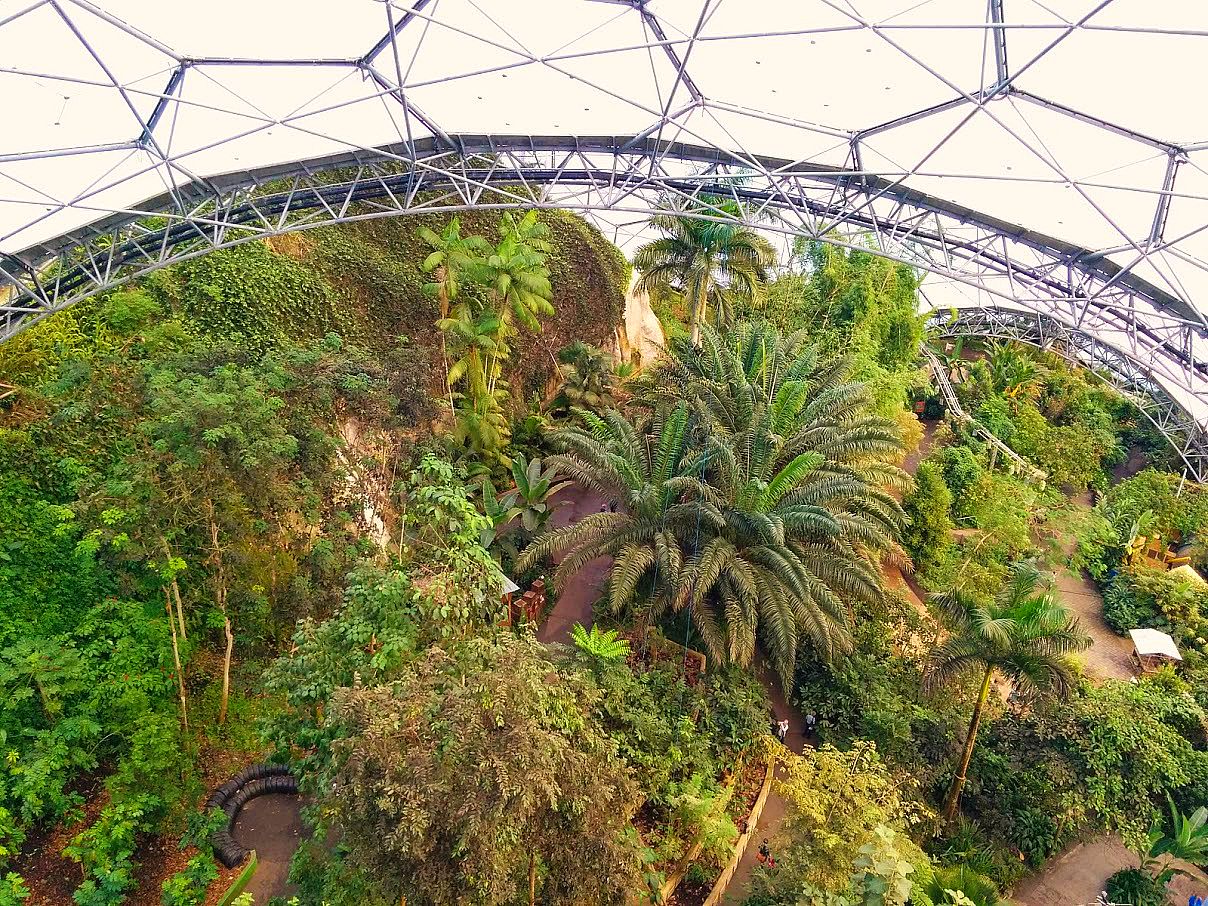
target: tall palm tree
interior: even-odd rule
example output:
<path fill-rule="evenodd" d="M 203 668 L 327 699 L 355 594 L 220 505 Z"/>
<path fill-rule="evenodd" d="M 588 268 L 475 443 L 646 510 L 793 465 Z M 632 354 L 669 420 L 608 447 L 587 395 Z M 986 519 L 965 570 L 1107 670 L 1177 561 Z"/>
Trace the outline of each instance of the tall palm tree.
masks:
<path fill-rule="evenodd" d="M 689 499 L 716 510 L 719 528 L 692 548 L 680 601 L 690 594 L 706 628 L 710 613 L 726 644 L 728 658 L 744 664 L 752 657 L 757 626 L 769 656 L 786 683 L 793 670 L 799 641 L 806 637 L 828 661 L 848 647 L 848 607 L 855 602 L 873 603 L 881 597 L 879 562 L 885 556 L 902 563 L 907 561 L 898 543 L 905 514 L 885 486 L 907 482 L 905 473 L 885 461 L 902 450 L 896 429 L 888 420 L 864 414 L 871 401 L 864 385 L 847 381 L 847 361 L 823 363 L 801 333 L 784 336 L 763 325 L 739 324 L 723 341 L 715 331 L 704 326 L 700 348 L 681 343 L 656 376 L 672 394 L 694 401 L 701 413 L 699 445 L 703 446 L 706 475 L 688 482 Z M 759 576 L 758 594 L 742 593 L 743 573 Z M 721 646 L 701 629 L 711 653 Z M 715 524 L 709 517 L 697 521 L 706 528 Z"/>
<path fill-rule="evenodd" d="M 692 343 L 699 342 L 701 324 L 712 306 L 716 323 L 719 327 L 733 322 L 735 301 L 756 299 L 777 259 L 775 250 L 763 236 L 740 221 L 741 209 L 723 199 L 703 198 L 694 208 L 670 209 L 651 217 L 651 225 L 664 235 L 637 249 L 633 262 L 640 273 L 638 288 L 647 292 L 680 292 L 690 310 Z M 699 219 L 703 216 L 728 218 L 724 221 Z"/>
<path fill-rule="evenodd" d="M 1007 581 L 991 601 L 977 601 L 957 589 L 934 595 L 931 599 L 949 623 L 953 634 L 934 648 L 924 674 L 924 689 L 929 692 L 944 688 L 965 677 L 976 676 L 981 682 L 960 761 L 941 812 L 946 823 L 954 819 L 992 679 L 996 672 L 1009 679 L 1019 694 L 1064 693 L 1070 688 L 1074 674 L 1069 654 L 1086 649 L 1092 643 L 1073 614 L 1058 604 L 1044 588 L 1044 579 L 1034 564 L 1025 561 L 1013 565 Z"/>
<path fill-rule="evenodd" d="M 422 263 L 422 271 L 433 274 L 434 280 L 424 285 L 423 292 L 438 299 L 440 317 L 437 323 L 441 330 L 442 357 L 444 361 L 449 389 L 454 381 L 448 377 L 449 366 L 444 324 L 449 318 L 451 306 L 458 298 L 463 282 L 468 279 L 472 281 L 490 247 L 481 236 L 461 237 L 459 217 L 454 216 L 440 235 L 425 226 L 418 230 L 419 237 L 433 250 Z M 454 408 L 450 394 L 450 410 Z"/>
<path fill-rule="evenodd" d="M 771 326 L 755 323 L 740 323 L 724 339 L 706 324 L 698 347 L 681 340 L 673 341 L 658 366 L 647 373 L 636 387 L 640 405 L 657 406 L 681 399 L 691 400 L 700 415 L 701 434 L 738 438 L 761 432 L 776 444 L 780 454 L 774 465 L 779 468 L 802 452 L 813 451 L 825 457 L 818 467 L 819 474 L 858 480 L 885 521 L 885 529 L 896 532 L 905 518 L 898 503 L 884 488 L 906 488 L 910 483 L 909 475 L 889 462 L 902 453 L 899 431 L 890 420 L 868 413 L 874 402 L 866 384 L 850 380 L 851 359 L 844 357 L 823 361 L 802 330 L 784 336 Z M 886 551 L 899 558 L 901 551 Z"/>
<path fill-rule="evenodd" d="M 657 373 L 658 386 L 645 388 L 641 414 L 631 423 L 615 413 L 587 421 L 589 430 L 570 428 L 554 437 L 568 452 L 552 460 L 570 477 L 625 502 L 632 512 L 622 519 L 591 518 L 541 538 L 525 558 L 569 550 L 555 580 L 563 582 L 586 561 L 605 554 L 615 556 L 609 601 L 616 612 L 624 611 L 647 589 L 653 590 L 647 618 L 687 609 L 713 659 L 749 664 L 759 640 L 787 686 L 800 646 L 808 640 L 828 660 L 848 647 L 851 604 L 880 597 L 878 561 L 885 554 L 904 560 L 897 541 L 904 514 L 883 486 L 904 475 L 883 458 L 901 449 L 892 425 L 863 417 L 864 388 L 844 381 L 842 369 L 820 365 L 802 343 L 740 325 L 726 344 L 706 326 L 700 348 L 688 344 Z M 655 469 L 651 457 L 674 449 L 674 468 Z M 649 427 L 659 423 L 676 425 L 674 445 Z"/>

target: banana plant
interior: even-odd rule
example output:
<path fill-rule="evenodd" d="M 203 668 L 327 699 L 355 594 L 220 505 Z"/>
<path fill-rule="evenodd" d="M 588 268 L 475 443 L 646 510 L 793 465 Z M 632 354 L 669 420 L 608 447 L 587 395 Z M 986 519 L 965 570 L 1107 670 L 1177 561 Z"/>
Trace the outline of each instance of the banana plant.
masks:
<path fill-rule="evenodd" d="M 1188 816 L 1180 812 L 1168 792 L 1167 796 L 1173 833 L 1167 833 L 1160 823 L 1155 823 L 1149 834 L 1149 848 L 1143 861 L 1143 868 L 1152 870 L 1160 857 L 1166 856 L 1161 871 L 1156 874 L 1156 880 L 1163 885 L 1167 884 L 1176 872 L 1186 874 L 1184 870 L 1174 867 L 1172 863 L 1177 860 L 1203 866 L 1208 860 L 1208 808 L 1201 806 Z"/>
<path fill-rule="evenodd" d="M 482 484 L 482 510 L 489 523 L 480 532 L 480 546 L 513 562 L 518 553 L 516 539 L 505 530 L 509 523 L 521 514 L 521 509 L 515 506 L 507 499 L 507 495 L 499 496 L 492 482 L 487 478 Z"/>
<path fill-rule="evenodd" d="M 518 509 L 522 527 L 530 536 L 535 535 L 547 525 L 554 508 L 549 501 L 560 490 L 570 484 L 568 480 L 557 481 L 557 469 L 553 466 L 544 469 L 540 456 L 530 460 L 522 453 L 517 453 L 511 465 L 515 486 L 501 498 L 507 501 L 509 506 Z"/>

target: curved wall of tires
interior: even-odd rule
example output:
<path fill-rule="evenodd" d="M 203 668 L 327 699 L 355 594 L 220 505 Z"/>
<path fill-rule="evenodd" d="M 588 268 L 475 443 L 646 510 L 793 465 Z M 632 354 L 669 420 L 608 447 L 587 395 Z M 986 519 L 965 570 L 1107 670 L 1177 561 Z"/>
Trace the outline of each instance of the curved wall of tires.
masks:
<path fill-rule="evenodd" d="M 298 783 L 287 765 L 262 763 L 249 766 L 226 783 L 216 789 L 206 802 L 205 812 L 215 809 L 221 809 L 227 816 L 226 827 L 216 832 L 210 840 L 216 856 L 228 869 L 240 864 L 247 858 L 249 850 L 235 840 L 232 833 L 235 820 L 239 811 L 248 801 L 261 795 L 298 793 Z"/>

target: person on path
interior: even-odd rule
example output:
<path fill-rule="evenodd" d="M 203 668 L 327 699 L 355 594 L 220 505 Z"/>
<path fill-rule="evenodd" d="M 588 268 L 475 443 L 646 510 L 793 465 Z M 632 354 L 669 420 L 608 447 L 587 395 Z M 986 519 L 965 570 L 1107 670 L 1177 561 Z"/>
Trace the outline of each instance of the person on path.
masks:
<path fill-rule="evenodd" d="M 757 858 L 760 864 L 768 864 L 771 860 L 770 850 L 767 839 L 765 838 L 759 847 Z"/>
<path fill-rule="evenodd" d="M 784 719 L 779 721 L 777 726 L 778 730 L 778 738 L 783 743 L 785 742 L 789 728 L 789 720 Z"/>

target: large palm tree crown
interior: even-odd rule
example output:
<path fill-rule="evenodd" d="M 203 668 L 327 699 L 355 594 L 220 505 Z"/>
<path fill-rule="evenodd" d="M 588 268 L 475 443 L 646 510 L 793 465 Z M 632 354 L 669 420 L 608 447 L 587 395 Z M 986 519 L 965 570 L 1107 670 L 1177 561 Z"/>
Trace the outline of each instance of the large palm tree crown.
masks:
<path fill-rule="evenodd" d="M 679 501 L 683 475 L 697 468 L 688 447 L 689 408 L 683 404 L 667 413 L 648 413 L 632 421 L 614 409 L 599 415 L 579 409 L 585 427 L 572 426 L 553 433 L 550 441 L 567 452 L 546 459 L 568 478 L 620 504 L 620 511 L 594 514 L 543 535 L 525 550 L 516 567 L 522 571 L 553 552 L 568 551 L 554 574 L 554 586 L 560 590 L 587 563 L 601 556 L 615 557 L 611 578 L 611 599 L 619 609 L 632 600 L 643 577 L 650 577 L 652 596 L 665 595 L 680 572 L 684 555 L 678 537 L 687 533 L 693 513 Z"/>
<path fill-rule="evenodd" d="M 766 324 L 740 323 L 723 338 L 708 326 L 703 327 L 699 347 L 681 339 L 671 343 L 664 358 L 636 387 L 639 405 L 655 408 L 688 399 L 698 411 L 699 443 L 724 436 L 730 446 L 745 451 L 760 450 L 769 458 L 763 467 L 777 471 L 805 452 L 820 454 L 816 476 L 848 480 L 860 496 L 868 498 L 885 530 L 897 536 L 905 518 L 897 501 L 885 488 L 909 486 L 910 476 L 889 461 L 901 454 L 899 429 L 889 420 L 869 413 L 874 403 L 866 384 L 850 380 L 851 359 L 823 360 L 802 331 L 784 336 Z M 902 553 L 894 546 L 895 558 Z"/>
<path fill-rule="evenodd" d="M 595 515 L 542 538 L 525 554 L 525 563 L 552 551 L 567 550 L 554 581 L 562 584 L 583 564 L 599 556 L 614 556 L 609 600 L 616 613 L 638 604 L 650 620 L 667 610 L 688 611 L 712 659 L 747 664 L 759 640 L 786 684 L 802 646 L 807 642 L 827 660 L 848 648 L 851 605 L 881 596 L 878 562 L 885 555 L 902 557 L 897 541 L 904 514 L 884 486 L 903 474 L 883 458 L 901 450 L 892 425 L 863 415 L 864 388 L 845 382 L 843 369 L 821 364 L 797 336 L 787 343 L 775 332 L 740 324 L 726 342 L 706 326 L 700 348 L 684 343 L 656 370 L 654 386 L 647 386 L 631 420 L 612 412 L 601 418 L 584 415 L 588 428 L 569 428 L 553 438 L 568 451 L 557 460 L 563 473 L 624 503 L 628 513 Z"/>
<path fill-rule="evenodd" d="M 651 225 L 663 235 L 640 248 L 634 254 L 634 264 L 640 275 L 637 287 L 648 292 L 680 292 L 690 308 L 693 343 L 699 338 L 699 327 L 711 305 L 717 326 L 728 325 L 733 321 L 735 300 L 755 300 L 763 286 L 769 271 L 776 263 L 776 251 L 764 237 L 738 220 L 739 211 L 728 209 L 724 199 L 702 199 L 701 205 L 691 209 L 666 211 L 651 218 Z"/>
<path fill-rule="evenodd" d="M 1007 581 L 991 601 L 980 601 L 956 590 L 934 595 L 932 600 L 951 625 L 953 634 L 933 650 L 923 679 L 927 690 L 945 687 L 959 679 L 996 671 L 1011 680 L 1015 689 L 1023 695 L 1041 692 L 1065 693 L 1069 688 L 1074 674 L 1069 654 L 1086 649 L 1090 643 L 1076 616 L 1055 601 L 1044 587 L 1044 578 L 1032 562 L 1015 563 Z"/>

